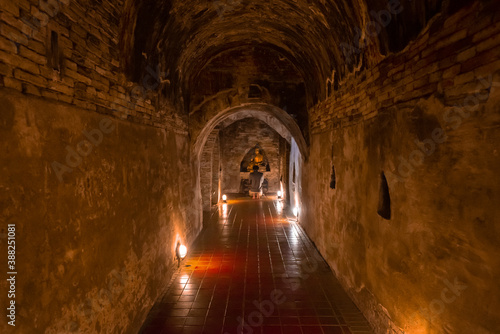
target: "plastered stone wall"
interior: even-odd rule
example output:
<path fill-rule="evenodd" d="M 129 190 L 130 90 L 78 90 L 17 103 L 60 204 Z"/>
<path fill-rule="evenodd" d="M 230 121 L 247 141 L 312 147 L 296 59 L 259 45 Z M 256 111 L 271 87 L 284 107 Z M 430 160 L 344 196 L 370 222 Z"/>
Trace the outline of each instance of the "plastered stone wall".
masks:
<path fill-rule="evenodd" d="M 282 174 L 281 178 L 281 182 L 282 190 L 282 195 L 285 201 L 289 201 L 288 191 L 290 182 L 289 181 L 289 174 L 290 168 L 287 166 L 290 160 L 290 156 L 291 146 L 284 138 L 280 138 L 280 166 Z"/>
<path fill-rule="evenodd" d="M 120 120 L 109 120 L 111 131 L 103 134 L 101 139 L 71 172 L 64 173 L 62 183 L 57 177 L 52 166 L 54 160 L 65 165 L 69 150 L 84 152 L 90 145 L 79 145 L 87 138 L 82 132 L 95 134 L 105 116 L 73 107 L 24 96 L 11 90 L 2 90 L 0 94 L 2 109 L 1 118 L 2 172 L 0 176 L 2 235 L 6 234 L 5 223 L 14 223 L 17 227 L 17 267 L 16 298 L 17 320 L 16 333 L 135 333 L 155 300 L 168 282 L 174 262 L 174 250 L 176 239 L 189 245 L 201 228 L 196 210 L 192 210 L 193 176 L 189 174 L 188 138 L 174 129 L 157 129 Z M 13 332 L 3 320 L 0 325 L 3 333 Z M 1 241 L 2 249 L 6 250 L 5 237 Z M 1 283 L 2 291 L 6 291 L 6 280 Z M 6 268 L 5 256 L 0 262 Z"/>
<path fill-rule="evenodd" d="M 331 97 L 311 110 L 311 137 L 310 158 L 304 166 L 302 183 L 304 204 L 300 220 L 344 286 L 378 333 L 496 333 L 500 331 L 500 307 L 498 278 L 500 274 L 499 185 L 500 156 L 498 150 L 500 139 L 500 20 L 497 3 L 479 3 L 446 19 L 438 17 L 403 51 L 383 59 L 377 66 L 361 71 L 340 86 Z M 381 171 L 385 174 L 389 185 L 391 217 L 388 221 L 377 214 Z M 333 164 L 336 172 L 336 189 L 329 188 Z"/>
<path fill-rule="evenodd" d="M 211 204 L 213 205 L 218 203 L 222 194 L 220 194 L 220 186 L 219 188 L 220 182 L 221 173 L 220 156 L 220 140 L 218 134 L 215 140 L 212 157 L 212 171 L 211 200 Z"/>
<path fill-rule="evenodd" d="M 153 303 L 165 287 L 175 267 L 174 250 L 177 240 L 189 245 L 201 229 L 201 203 L 196 172 L 191 163 L 186 120 L 170 102 L 159 98 L 157 92 L 163 87 L 159 68 L 150 68 L 145 81 L 130 83 L 124 75 L 118 48 L 123 1 L 6 1 L 0 4 L 0 135 L 1 139 L 0 214 L 0 248 L 6 254 L 6 223 L 15 223 L 17 232 L 16 330 L 0 321 L 0 333 L 136 333 Z M 5 279 L 0 285 L 1 291 L 8 291 Z M 6 269 L 6 257 L 1 257 L 0 265 Z"/>
<path fill-rule="evenodd" d="M 219 166 L 219 157 L 220 153 L 219 142 L 219 130 L 215 129 L 208 137 L 201 155 L 200 168 L 200 178 L 203 206 L 203 211 L 210 211 L 212 204 L 218 203 L 218 192 Z"/>
<path fill-rule="evenodd" d="M 288 203 L 292 209 L 292 210 L 297 209 L 297 213 L 299 220 L 302 215 L 302 211 L 303 203 L 302 199 L 303 195 L 303 189 L 301 176 L 303 175 L 303 164 L 304 160 L 295 141 L 292 138 L 290 153 L 288 170 L 289 174 L 288 183 L 289 184 L 288 191 Z"/>
<path fill-rule="evenodd" d="M 269 192 L 276 192 L 279 188 L 280 171 L 279 156 L 279 143 L 280 135 L 265 123 L 256 119 L 248 118 L 236 122 L 228 126 L 220 131 L 221 154 L 222 178 L 222 191 L 228 193 L 236 193 L 240 191 L 240 183 L 242 178 L 248 178 L 248 173 L 240 173 L 240 166 L 241 162 L 247 153 L 258 144 L 264 151 L 269 162 L 271 171 L 266 173 L 262 167 L 260 171 L 264 173 L 264 178 L 269 180 Z"/>

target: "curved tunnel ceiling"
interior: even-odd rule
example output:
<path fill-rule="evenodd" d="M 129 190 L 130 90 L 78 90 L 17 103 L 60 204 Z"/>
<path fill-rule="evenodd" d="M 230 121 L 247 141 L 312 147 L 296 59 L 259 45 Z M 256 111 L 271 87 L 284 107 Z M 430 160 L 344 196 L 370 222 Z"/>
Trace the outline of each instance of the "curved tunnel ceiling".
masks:
<path fill-rule="evenodd" d="M 121 43 L 126 73 L 134 82 L 139 80 L 147 65 L 160 66 L 162 72 L 168 73 L 169 86 L 168 93 L 188 111 L 193 107 L 190 103 L 193 87 L 205 67 L 220 54 L 236 48 L 255 46 L 272 50 L 293 64 L 300 75 L 305 86 L 308 107 L 326 96 L 326 79 L 332 79 L 334 72 L 337 80 L 352 70 L 355 65 L 368 66 L 380 60 L 381 55 L 400 50 L 417 35 L 429 20 L 445 6 L 449 10 L 465 5 L 469 0 L 452 1 L 424 0 L 420 1 L 404 0 L 284 0 L 257 1 L 253 0 L 191 0 L 128 0 Z M 390 3 L 398 5 L 400 12 L 391 16 L 387 25 L 351 59 L 347 59 L 341 45 L 359 47 L 367 22 L 376 21 L 374 14 L 387 9 Z"/>
<path fill-rule="evenodd" d="M 211 58 L 230 49 L 244 45 L 260 45 L 272 47 L 298 67 L 304 78 L 308 92 L 314 96 L 321 93 L 325 77 L 330 75 L 336 64 L 342 63 L 341 53 L 336 44 L 352 35 L 355 27 L 360 20 L 359 13 L 346 1 L 339 2 L 329 1 L 285 1 L 281 0 L 263 1 L 233 0 L 206 1 L 160 1 L 149 0 L 137 4 L 138 20 L 138 31 L 147 41 L 138 42 L 139 35 L 134 36 L 135 41 L 141 51 L 136 53 L 137 59 L 129 59 L 129 63 L 136 63 L 145 54 L 164 64 L 168 64 L 169 69 L 184 90 L 189 90 L 189 85 Z"/>
<path fill-rule="evenodd" d="M 171 13 L 177 17 L 184 16 L 188 13 L 197 13 L 197 20 L 178 22 L 181 30 L 187 32 L 186 44 L 179 56 L 179 65 L 187 73 L 191 70 L 196 71 L 207 59 L 206 54 L 216 54 L 226 50 L 228 45 L 241 44 L 262 44 L 273 45 L 292 61 L 303 66 L 305 72 L 314 76 L 328 71 L 332 61 L 339 60 L 339 54 L 334 47 L 335 40 L 339 40 L 341 31 L 337 29 L 331 29 L 334 25 L 348 27 L 348 18 L 354 19 L 352 11 L 349 7 L 341 6 L 324 6 L 318 1 L 265 1 L 224 0 L 209 2 L 192 1 L 184 2 Z M 336 22 L 329 23 L 325 15 L 334 18 Z M 164 46 L 167 49 L 172 46 L 166 38 Z M 200 22 L 204 28 L 200 29 L 196 21 Z M 163 34 L 169 34 L 167 28 Z"/>

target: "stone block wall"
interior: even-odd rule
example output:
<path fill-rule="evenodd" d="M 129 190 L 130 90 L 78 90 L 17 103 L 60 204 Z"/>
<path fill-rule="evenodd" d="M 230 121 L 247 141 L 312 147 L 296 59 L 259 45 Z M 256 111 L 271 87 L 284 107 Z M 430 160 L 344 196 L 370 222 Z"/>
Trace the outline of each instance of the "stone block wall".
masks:
<path fill-rule="evenodd" d="M 119 51 L 120 19 L 124 5 L 123 1 L 103 2 L 79 0 L 50 0 L 33 3 L 27 0 L 19 1 L 7 0 L 1 5 L 0 24 L 0 87 L 10 88 L 28 95 L 36 96 L 129 120 L 138 123 L 163 128 L 169 123 L 187 131 L 186 125 L 175 113 L 172 106 L 164 102 L 161 108 L 157 108 L 158 97 L 155 91 L 160 88 L 163 74 L 159 68 L 148 68 L 149 75 L 140 84 L 127 81 L 120 62 Z M 53 64 L 55 58 L 58 64 Z"/>
<path fill-rule="evenodd" d="M 282 189 L 277 189 L 283 191 L 284 200 L 289 204 L 290 197 L 286 194 L 288 194 L 289 184 L 290 184 L 289 179 L 289 168 L 287 168 L 290 160 L 290 156 L 291 146 L 284 138 L 280 138 L 280 146 L 279 150 L 280 152 L 280 156 L 279 160 L 280 162 L 281 178 L 280 176 Z"/>
<path fill-rule="evenodd" d="M 377 65 L 352 75 L 327 100 L 311 109 L 311 136 L 310 159 L 304 164 L 301 222 L 346 289 L 374 327 L 377 333 L 494 333 L 499 331 L 500 305 L 497 279 L 500 267 L 498 247 L 500 240 L 498 203 L 500 199 L 500 157 L 498 152 L 500 117 L 500 18 L 498 2 L 476 2 L 473 6 L 448 17 L 437 16 L 404 51 L 386 57 Z M 387 180 L 390 200 L 390 219 L 382 218 L 377 212 L 384 193 L 381 183 L 382 172 Z M 336 189 L 329 188 L 333 165 L 336 173 Z"/>
<path fill-rule="evenodd" d="M 488 8 L 493 7 L 491 13 L 477 1 L 472 8 L 467 8 L 448 18 L 444 18 L 438 14 L 416 40 L 410 43 L 404 51 L 387 57 L 376 66 L 350 75 L 330 97 L 310 110 L 312 133 L 320 133 L 330 129 L 348 126 L 368 120 L 397 106 L 412 106 L 417 101 L 434 95 L 447 107 L 474 103 L 469 96 L 476 93 L 486 92 L 490 89 L 492 81 L 499 81 L 492 77 L 500 63 L 500 48 L 498 12 L 494 4 L 489 3 Z"/>
<path fill-rule="evenodd" d="M 221 167 L 220 140 L 217 134 L 214 145 L 212 156 L 212 174 L 211 197 L 211 204 L 213 205 L 218 203 L 222 194 L 220 194 L 220 189 Z"/>
<path fill-rule="evenodd" d="M 204 211 L 210 211 L 212 204 L 218 203 L 218 195 L 219 163 L 219 157 L 220 153 L 219 144 L 219 130 L 214 129 L 207 139 L 201 155 L 200 168 L 200 178 L 202 197 Z"/>

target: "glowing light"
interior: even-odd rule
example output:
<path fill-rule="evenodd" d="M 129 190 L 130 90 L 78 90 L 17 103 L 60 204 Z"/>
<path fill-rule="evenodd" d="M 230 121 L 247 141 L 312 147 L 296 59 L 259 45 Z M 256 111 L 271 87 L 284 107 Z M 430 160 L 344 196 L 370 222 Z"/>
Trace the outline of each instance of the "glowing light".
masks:
<path fill-rule="evenodd" d="M 276 201 L 276 209 L 278 214 L 281 214 L 283 210 L 284 204 L 283 205 L 282 201 Z"/>
<path fill-rule="evenodd" d="M 277 197 L 280 198 L 282 197 L 282 191 L 278 191 L 277 193 Z"/>
<path fill-rule="evenodd" d="M 228 206 L 227 204 L 223 204 L 222 207 L 222 216 L 223 218 L 227 218 L 228 210 Z"/>
<path fill-rule="evenodd" d="M 227 201 L 227 195 L 224 194 L 222 197 L 223 202 L 226 203 Z"/>
<path fill-rule="evenodd" d="M 188 282 L 189 278 L 189 276 L 185 274 L 181 276 L 180 281 L 181 284 L 186 284 Z"/>
<path fill-rule="evenodd" d="M 176 251 L 176 256 L 177 256 L 179 260 L 184 258 L 187 254 L 187 248 L 186 246 L 179 243 L 178 243 Z"/>
<path fill-rule="evenodd" d="M 299 207 L 295 207 L 294 206 L 293 211 L 294 216 L 295 216 L 297 217 L 300 211 Z"/>

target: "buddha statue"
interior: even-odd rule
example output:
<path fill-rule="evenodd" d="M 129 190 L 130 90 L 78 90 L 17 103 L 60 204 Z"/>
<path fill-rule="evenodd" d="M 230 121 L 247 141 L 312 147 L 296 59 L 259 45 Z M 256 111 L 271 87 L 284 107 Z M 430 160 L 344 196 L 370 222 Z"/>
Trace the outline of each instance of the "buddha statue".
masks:
<path fill-rule="evenodd" d="M 260 149 L 259 148 L 255 148 L 255 154 L 253 158 L 251 160 L 247 168 L 248 171 L 252 171 L 253 170 L 253 166 L 260 166 L 264 165 L 263 161 L 264 159 L 263 155 L 260 153 Z"/>

